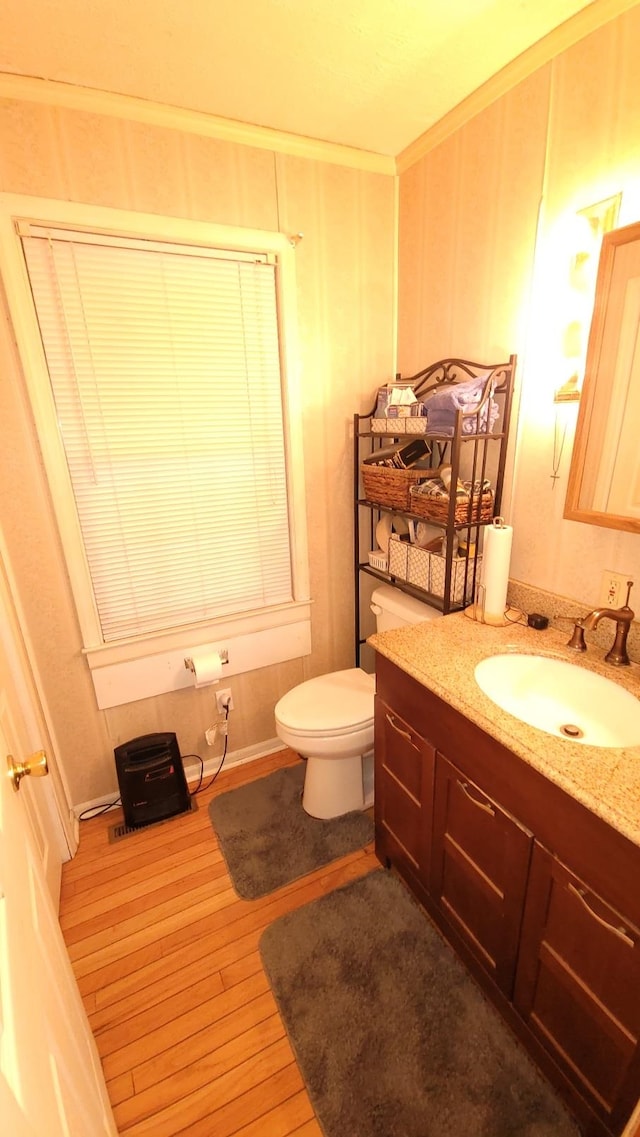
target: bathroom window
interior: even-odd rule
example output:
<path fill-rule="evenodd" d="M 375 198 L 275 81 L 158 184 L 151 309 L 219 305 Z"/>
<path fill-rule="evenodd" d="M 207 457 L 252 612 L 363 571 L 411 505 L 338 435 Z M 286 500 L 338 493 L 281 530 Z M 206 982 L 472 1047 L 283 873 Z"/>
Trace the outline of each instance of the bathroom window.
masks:
<path fill-rule="evenodd" d="M 185 239 L 190 226 L 173 221 L 171 239 L 159 240 L 160 218 L 145 218 L 154 237 L 44 221 L 13 220 L 23 253 L 49 387 L 47 394 L 36 379 L 36 410 L 73 585 L 87 652 L 178 631 L 223 623 L 226 631 L 249 631 L 258 616 L 260 629 L 289 620 L 287 608 L 308 601 L 299 435 L 296 431 L 295 390 L 286 370 L 292 354 L 287 342 L 286 249 L 281 236 L 233 233 L 233 242 L 212 244 L 200 238 L 221 235 L 211 227 L 195 226 L 192 240 Z M 42 418 L 48 404 L 56 420 L 57 461 L 52 460 L 51 426 Z M 27 353 L 38 368 L 33 338 Z M 294 494 L 292 472 L 296 469 L 298 486 Z"/>

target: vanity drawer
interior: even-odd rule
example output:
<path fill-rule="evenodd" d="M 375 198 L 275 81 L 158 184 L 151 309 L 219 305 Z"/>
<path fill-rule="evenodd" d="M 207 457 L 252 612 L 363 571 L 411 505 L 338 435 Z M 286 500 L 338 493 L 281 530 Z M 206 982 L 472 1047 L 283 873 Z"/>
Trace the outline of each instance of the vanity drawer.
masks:
<path fill-rule="evenodd" d="M 431 837 L 431 819 L 435 754 L 434 748 L 381 699 L 377 696 L 375 715 L 375 787 L 376 849 L 380 860 L 392 860 L 402 873 L 427 886 Z"/>
<path fill-rule="evenodd" d="M 436 763 L 435 796 L 430 881 L 431 897 L 479 963 L 509 999 L 512 993 L 521 922 L 533 836 L 498 804 L 442 755 L 438 753 Z"/>

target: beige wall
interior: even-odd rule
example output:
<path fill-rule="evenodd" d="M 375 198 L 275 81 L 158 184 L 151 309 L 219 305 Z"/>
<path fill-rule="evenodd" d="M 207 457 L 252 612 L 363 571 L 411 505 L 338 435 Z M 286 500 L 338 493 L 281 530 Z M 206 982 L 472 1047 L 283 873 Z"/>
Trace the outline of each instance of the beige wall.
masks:
<path fill-rule="evenodd" d="M 556 484 L 551 478 L 556 431 L 556 456 L 560 451 L 563 423 L 555 424 L 554 390 L 568 377 L 562 350 L 562 327 L 570 317 L 568 238 L 576 211 L 622 191 L 619 225 L 640 219 L 640 85 L 636 66 L 640 51 L 640 7 L 635 8 L 571 48 L 466 124 L 400 176 L 399 365 L 404 372 L 415 370 L 430 360 L 452 353 L 488 361 L 518 353 L 519 430 L 512 433 L 504 511 L 515 528 L 511 568 L 514 578 L 592 605 L 598 601 L 602 569 L 633 573 L 637 581 L 635 610 L 640 612 L 640 537 L 563 520 L 562 513 L 575 420 L 575 404 L 568 414 L 568 425 Z"/>
<path fill-rule="evenodd" d="M 371 403 L 374 388 L 393 374 L 394 250 L 394 178 L 89 113 L 8 100 L 0 102 L 0 190 L 178 216 L 212 222 L 305 234 L 296 251 L 311 579 L 313 655 L 231 680 L 235 704 L 228 741 L 232 752 L 274 737 L 273 708 L 281 693 L 308 676 L 352 664 L 352 592 L 351 415 Z M 197 752 L 208 758 L 203 732 L 212 720 L 212 696 L 208 690 L 187 690 L 99 713 L 81 650 L 80 637 L 19 363 L 3 303 L 0 327 L 0 493 L 2 525 L 75 804 L 115 790 L 113 747 L 125 739 L 154 730 L 176 730 L 182 753 Z"/>

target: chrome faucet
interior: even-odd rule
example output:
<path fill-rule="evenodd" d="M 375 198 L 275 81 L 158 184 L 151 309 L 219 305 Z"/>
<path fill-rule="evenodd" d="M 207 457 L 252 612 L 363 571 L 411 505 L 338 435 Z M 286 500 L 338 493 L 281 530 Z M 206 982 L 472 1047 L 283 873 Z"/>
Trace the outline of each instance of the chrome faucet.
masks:
<path fill-rule="evenodd" d="M 605 608 L 595 609 L 586 616 L 575 622 L 574 631 L 567 646 L 577 651 L 586 651 L 584 632 L 594 630 L 603 618 L 611 618 L 616 624 L 616 632 L 614 642 L 610 650 L 605 656 L 605 660 L 615 666 L 629 665 L 630 661 L 627 651 L 627 639 L 631 623 L 635 616 L 628 603 L 633 582 L 627 581 L 627 597 L 624 605 L 617 609 Z"/>

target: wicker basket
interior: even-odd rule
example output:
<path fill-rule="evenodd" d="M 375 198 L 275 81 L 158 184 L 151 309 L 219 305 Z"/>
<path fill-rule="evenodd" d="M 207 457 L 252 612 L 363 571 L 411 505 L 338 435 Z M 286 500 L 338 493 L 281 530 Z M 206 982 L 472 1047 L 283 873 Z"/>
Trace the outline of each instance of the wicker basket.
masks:
<path fill-rule="evenodd" d="M 430 561 L 431 555 L 429 551 L 415 544 L 410 544 L 408 548 L 407 561 L 407 578 L 408 582 L 422 589 L 427 592 L 430 591 Z"/>
<path fill-rule="evenodd" d="M 471 502 L 467 499 L 463 499 L 456 502 L 454 520 L 456 524 L 472 523 L 480 521 L 490 521 L 493 517 L 494 494 L 492 490 L 487 490 L 480 495 L 474 494 Z M 447 523 L 449 516 L 449 497 L 436 498 L 419 493 L 410 493 L 409 512 L 424 519 Z"/>
<path fill-rule="evenodd" d="M 428 430 L 428 421 L 426 416 L 408 416 L 396 418 L 373 418 L 371 421 L 371 431 L 375 434 L 386 434 L 398 437 L 408 434 L 426 434 Z"/>
<path fill-rule="evenodd" d="M 454 557 L 452 561 L 449 598 L 452 603 L 462 603 L 469 604 L 473 599 L 473 588 L 474 558 L 470 558 L 468 562 L 468 572 L 466 559 Z M 446 560 L 444 556 L 434 553 L 430 553 L 430 592 L 439 597 L 444 598 L 445 592 Z M 476 578 L 479 582 L 482 555 L 479 555 L 476 562 Z M 467 579 L 465 596 L 465 571 Z"/>
<path fill-rule="evenodd" d="M 408 570 L 408 558 L 409 546 L 408 542 L 402 540 L 398 534 L 392 532 L 389 542 L 388 569 L 391 576 L 403 580 L 407 580 Z"/>
<path fill-rule="evenodd" d="M 360 468 L 362 477 L 364 495 L 367 500 L 391 509 L 408 510 L 410 503 L 410 490 L 412 486 L 425 479 L 428 475 L 428 471 L 411 468 L 405 469 L 399 469 L 392 467 L 375 466 L 370 464 L 362 464 Z"/>
<path fill-rule="evenodd" d="M 401 539 L 399 535 L 392 533 L 389 543 L 389 572 L 392 578 L 405 581 L 440 598 L 445 596 L 446 559 L 444 555 L 438 554 Z M 467 559 L 454 556 L 452 560 L 449 598 L 453 604 L 470 603 L 473 599 L 474 568 L 479 582 L 482 554 L 476 558 Z"/>

